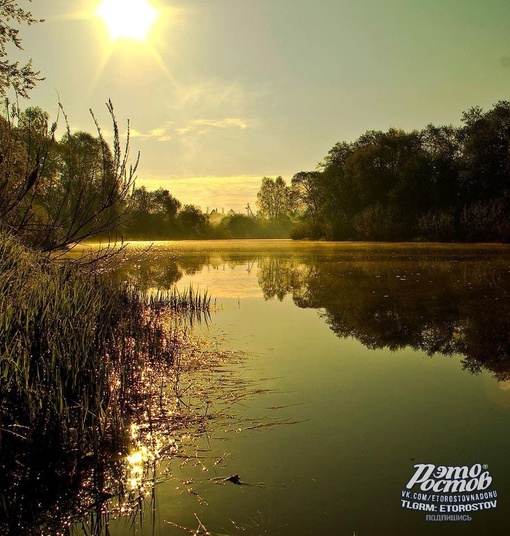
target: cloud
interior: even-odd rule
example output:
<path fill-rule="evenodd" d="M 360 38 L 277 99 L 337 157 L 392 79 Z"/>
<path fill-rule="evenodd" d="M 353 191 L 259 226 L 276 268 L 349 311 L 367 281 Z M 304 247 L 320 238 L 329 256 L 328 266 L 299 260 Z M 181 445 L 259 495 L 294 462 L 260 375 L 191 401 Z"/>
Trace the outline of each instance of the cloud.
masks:
<path fill-rule="evenodd" d="M 149 133 L 151 137 L 160 137 L 165 135 L 166 133 L 166 129 L 161 127 L 159 128 L 152 129 Z"/>
<path fill-rule="evenodd" d="M 173 126 L 174 122 L 170 121 L 165 121 L 161 126 L 157 127 L 145 132 L 135 129 L 130 129 L 130 135 L 132 138 L 136 138 L 140 139 L 144 141 L 148 140 L 167 141 L 173 139 L 173 136 L 169 134 Z"/>
<path fill-rule="evenodd" d="M 180 126 L 171 121 L 166 122 L 162 125 L 145 132 L 133 129 L 132 128 L 130 133 L 131 137 L 140 139 L 144 141 L 153 140 L 164 142 L 170 141 L 180 137 L 196 135 L 197 136 L 202 136 L 216 129 L 226 129 L 237 128 L 243 130 L 247 129 L 253 126 L 254 122 L 248 119 L 227 117 L 218 119 L 196 119 Z"/>
<path fill-rule="evenodd" d="M 176 133 L 180 135 L 184 135 L 193 133 L 199 135 L 203 135 L 214 129 L 222 129 L 237 128 L 244 130 L 250 127 L 252 123 L 248 120 L 239 118 L 225 118 L 221 119 L 197 119 L 190 122 L 190 123 L 183 127 L 176 129 Z"/>
<path fill-rule="evenodd" d="M 130 131 L 130 137 L 133 138 L 143 138 L 144 136 L 144 134 L 136 129 L 131 128 Z"/>
<path fill-rule="evenodd" d="M 238 127 L 243 130 L 249 127 L 249 122 L 246 120 L 238 118 L 226 118 L 219 120 L 197 120 L 193 122 L 197 125 L 209 126 L 213 127 L 222 128 Z"/>

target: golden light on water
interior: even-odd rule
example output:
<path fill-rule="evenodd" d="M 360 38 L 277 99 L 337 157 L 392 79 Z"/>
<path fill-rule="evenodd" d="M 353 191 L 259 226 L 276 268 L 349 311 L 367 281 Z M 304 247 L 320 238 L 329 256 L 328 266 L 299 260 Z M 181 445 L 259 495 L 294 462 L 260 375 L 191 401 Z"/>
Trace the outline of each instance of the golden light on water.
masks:
<path fill-rule="evenodd" d="M 162 447 L 162 441 L 157 437 L 150 433 L 143 433 L 139 425 L 132 423 L 130 429 L 130 435 L 134 445 L 132 449 L 126 458 L 126 481 L 130 490 L 144 493 L 150 490 L 151 484 L 146 478 L 149 469 L 149 465 L 159 458 L 159 452 Z"/>
<path fill-rule="evenodd" d="M 151 5 L 147 0 L 102 0 L 98 6 L 95 13 L 106 24 L 112 40 L 127 39 L 137 41 L 146 41 L 150 33 L 152 27 L 158 16 L 158 10 Z"/>

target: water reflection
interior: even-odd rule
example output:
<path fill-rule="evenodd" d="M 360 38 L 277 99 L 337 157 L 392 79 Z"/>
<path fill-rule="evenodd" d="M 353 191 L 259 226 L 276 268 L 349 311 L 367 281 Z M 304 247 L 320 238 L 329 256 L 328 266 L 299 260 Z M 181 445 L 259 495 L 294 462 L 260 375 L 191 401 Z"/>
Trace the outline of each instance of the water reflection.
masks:
<path fill-rule="evenodd" d="M 449 464 L 488 463 L 498 483 L 501 505 L 508 499 L 508 413 L 510 376 L 508 322 L 510 249 L 497 247 L 342 245 L 270 242 L 156 244 L 147 259 L 126 262 L 117 277 L 132 280 L 151 292 L 177 283 L 180 288 L 199 287 L 218 300 L 220 311 L 213 313 L 208 334 L 217 334 L 220 347 L 247 349 L 246 367 L 232 367 L 233 375 L 254 382 L 262 381 L 269 392 L 247 399 L 247 384 L 234 385 L 228 398 L 238 411 L 222 428 L 210 427 L 207 435 L 203 416 L 219 412 L 207 404 L 223 389 L 224 375 L 216 376 L 209 391 L 193 381 L 184 384 L 178 370 L 161 405 L 156 388 L 151 419 L 126 422 L 127 438 L 117 474 L 111 461 L 89 474 L 88 488 L 119 495 L 108 500 L 108 519 L 104 500 L 89 504 L 87 528 L 77 534 L 106 533 L 110 526 L 112 534 L 154 533 L 271 534 L 420 534 L 485 534 L 487 525 L 504 531 L 504 509 L 481 516 L 473 524 L 433 526 L 401 508 L 399 497 L 415 461 L 429 460 Z M 174 435 L 153 435 L 150 426 L 165 428 L 170 419 L 158 415 L 182 414 L 192 393 L 199 393 L 206 405 L 200 413 L 202 421 L 182 420 L 183 428 Z M 496 382 L 487 374 L 477 377 L 461 372 L 457 359 L 424 359 L 425 355 L 461 356 L 463 367 L 474 374 L 486 368 L 501 381 Z M 133 415 L 142 415 L 147 402 L 133 400 Z M 203 446 L 218 457 L 192 446 L 200 435 Z M 108 525 L 115 515 L 128 515 L 128 519 Z M 143 521 L 143 527 L 128 525 L 135 516 Z M 358 341 L 370 349 L 388 349 L 394 351 L 364 351 Z M 195 430 L 195 437 L 186 438 L 188 429 Z M 416 348 L 416 353 L 398 350 Z"/>
<path fill-rule="evenodd" d="M 500 389 L 487 392 L 501 407 L 508 407 L 510 384 L 509 283 L 510 249 L 498 247 L 329 245 L 255 242 L 166 244 L 155 245 L 147 257 L 128 260 L 115 276 L 132 282 L 149 291 L 169 288 L 175 283 L 208 288 L 212 297 L 234 299 L 234 315 L 238 300 L 286 300 L 300 308 L 316 310 L 339 338 L 356 338 L 370 349 L 416 349 L 429 355 L 462 356 L 462 366 L 473 374 L 488 369 L 499 381 Z M 229 452 L 198 451 L 197 441 L 207 450 L 209 422 L 228 422 L 223 431 L 227 437 L 267 426 L 294 423 L 296 407 L 305 408 L 299 418 L 310 418 L 299 392 L 287 407 L 280 402 L 269 410 L 291 407 L 286 416 L 258 421 L 258 408 L 231 421 L 232 408 L 256 390 L 237 377 L 238 369 L 229 376 L 221 366 L 221 357 L 202 343 L 198 347 L 189 345 L 169 368 L 154 362 L 138 371 L 119 418 L 118 433 L 96 451 L 75 450 L 76 439 L 53 437 L 50 428 L 33 450 L 12 434 L 2 436 L 4 456 L 0 456 L 0 487 L 3 491 L 4 508 L 0 513 L 0 529 L 9 534 L 109 534 L 112 518 L 128 518 L 117 534 L 162 531 L 155 518 L 156 494 L 163 488 L 166 530 L 180 526 L 180 512 L 195 512 L 198 505 L 233 503 L 227 486 L 238 488 L 225 462 Z M 400 428 L 395 431 L 394 407 L 401 407 L 387 394 L 396 390 L 400 379 L 387 392 L 371 382 L 372 369 L 363 376 L 363 365 L 354 361 L 355 372 L 361 371 L 362 383 L 347 381 L 327 387 L 330 374 L 331 361 L 318 362 L 324 370 L 318 381 L 320 396 L 314 397 L 313 382 L 308 380 L 290 385 L 309 386 L 308 396 L 319 404 L 308 428 L 298 428 L 287 436 L 280 435 L 267 458 L 278 463 L 257 470 L 264 478 L 276 480 L 281 467 L 287 467 L 281 478 L 293 484 L 296 474 L 308 469 L 325 493 L 304 498 L 311 483 L 287 487 L 295 499 L 278 505 L 283 510 L 278 524 L 299 517 L 313 500 L 317 514 L 336 493 L 351 510 L 350 496 L 364 497 L 365 492 L 344 491 L 361 480 L 355 470 L 370 470 L 363 465 L 388 456 L 402 449 L 410 456 L 425 436 L 411 437 L 412 451 L 406 444 Z M 258 534 L 271 531 L 284 534 L 285 528 L 271 525 L 263 507 L 250 526 L 229 525 L 227 533 Z M 253 440 L 236 462 L 236 470 L 244 479 L 241 460 L 254 449 L 263 453 L 262 442 Z M 274 319 L 252 316 L 250 329 L 266 325 Z M 439 417 L 431 415 L 425 426 L 428 438 Z M 290 338 L 307 342 L 292 334 L 274 364 L 289 352 Z M 312 454 L 297 447 L 314 437 Z M 403 407 L 400 420 L 412 428 L 412 419 Z M 238 495 L 233 518 L 244 519 Z M 218 471 L 212 479 L 202 471 L 205 464 Z M 451 452 L 466 444 L 466 436 L 460 435 Z M 214 486 L 224 503 L 205 493 Z M 432 402 L 427 394 L 421 414 L 426 415 Z M 289 362 L 276 372 L 291 375 Z M 197 516 L 197 534 L 206 531 Z M 436 413 L 451 416 L 443 406 Z M 504 429 L 498 420 L 492 431 Z M 328 459 L 327 468 L 319 464 L 321 458 Z M 419 395 L 413 403 L 420 412 Z M 300 359 L 308 364 L 307 350 Z M 325 424 L 321 419 L 325 415 L 332 420 Z M 285 456 L 281 456 L 280 445 L 285 445 Z M 171 463 L 179 465 L 178 477 Z M 375 493 L 384 498 L 387 489 Z M 201 319 L 191 315 L 190 324 Z M 299 369 L 299 358 L 291 366 Z M 458 412 L 459 404 L 448 404 Z M 281 333 L 290 329 L 282 323 Z M 383 422 L 388 430 L 381 433 Z M 479 413 L 472 418 L 479 423 Z M 396 437 L 404 439 L 398 446 Z"/>
<path fill-rule="evenodd" d="M 423 351 L 430 355 L 437 353 L 445 355 L 460 354 L 464 356 L 462 363 L 465 369 L 475 373 L 485 368 L 492 371 L 499 380 L 510 378 L 509 293 L 507 263 L 494 260 L 458 260 L 437 258 L 424 261 L 417 259 L 394 260 L 374 262 L 356 261 L 337 264 L 316 262 L 303 271 L 302 286 L 292 297 L 299 307 L 323 309 L 325 321 L 339 337 L 355 337 L 369 349 L 388 348 L 395 351 L 407 347 Z M 266 280 L 262 272 L 261 281 Z"/>
<path fill-rule="evenodd" d="M 173 479 L 182 484 L 172 473 L 169 460 L 176 460 L 180 463 L 196 459 L 196 445 L 208 430 L 212 416 L 219 424 L 236 394 L 241 400 L 245 385 L 234 376 L 221 373 L 225 364 L 230 362 L 232 357 L 188 336 L 181 341 L 181 349 L 173 363 L 147 362 L 126 396 L 123 407 L 118 408 L 118 422 L 113 419 L 104 430 L 90 430 L 91 435 L 102 434 L 93 444 L 84 443 L 73 429 L 68 430 L 70 437 L 65 437 L 49 423 L 45 423 L 45 428 L 37 431 L 38 441 L 29 441 L 20 434 L 7 433 L 2 429 L 0 459 L 0 533 L 14 536 L 57 535 L 67 536 L 73 534 L 96 536 L 110 534 L 110 523 L 120 517 L 125 518 L 130 533 L 136 533 L 144 527 L 155 529 L 156 484 Z"/>
<path fill-rule="evenodd" d="M 242 266 L 257 283 L 265 299 L 283 299 L 290 295 L 297 307 L 318 309 L 332 330 L 340 337 L 354 337 L 370 349 L 385 348 L 395 351 L 407 347 L 433 354 L 463 355 L 462 366 L 473 374 L 488 369 L 501 381 L 510 379 L 510 281 L 510 250 L 504 247 L 386 245 L 382 246 L 352 245 L 295 245 L 272 243 L 270 248 L 257 244 L 232 247 L 227 244 L 220 244 L 186 254 L 178 248 L 168 250 L 160 249 L 155 257 L 137 265 L 126 266 L 123 276 L 142 280 L 147 287 L 158 287 L 165 280 L 161 274 L 172 274 L 165 284 L 173 283 L 186 274 L 201 272 L 201 276 L 195 278 L 198 284 L 208 282 L 207 270 L 229 270 Z M 228 296 L 252 296 L 245 287 L 235 287 L 236 280 L 232 276 Z"/>

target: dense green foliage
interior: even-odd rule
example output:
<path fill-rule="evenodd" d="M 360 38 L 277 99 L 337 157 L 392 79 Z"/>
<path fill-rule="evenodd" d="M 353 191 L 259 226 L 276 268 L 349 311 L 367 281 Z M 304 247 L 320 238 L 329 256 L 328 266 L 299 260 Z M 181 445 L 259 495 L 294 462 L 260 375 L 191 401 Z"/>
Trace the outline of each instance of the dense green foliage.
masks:
<path fill-rule="evenodd" d="M 216 226 L 197 208 L 188 206 L 179 211 L 180 203 L 163 190 L 151 193 L 139 190 L 135 200 L 136 225 L 128 226 L 128 235 L 158 238 L 277 238 L 285 237 L 338 240 L 398 241 L 415 240 L 429 241 L 508 242 L 510 238 L 510 102 L 500 101 L 487 112 L 475 107 L 462 114 L 462 125 L 458 127 L 429 125 L 421 131 L 407 132 L 392 128 L 386 132 L 368 131 L 353 142 L 339 142 L 334 146 L 316 171 L 296 173 L 289 187 L 282 178 L 263 177 L 257 197 L 258 215 L 230 214 Z M 152 208 L 140 212 L 138 200 L 141 193 L 152 198 Z M 159 199 L 166 196 L 170 209 Z"/>
<path fill-rule="evenodd" d="M 222 220 L 221 224 L 215 231 L 216 236 L 220 238 L 235 238 L 239 239 L 254 238 L 288 238 L 293 225 L 291 220 L 287 215 L 283 215 L 275 220 L 270 220 L 259 215 L 255 216 L 232 213 Z"/>
<path fill-rule="evenodd" d="M 333 147 L 317 171 L 297 173 L 291 181 L 297 208 L 301 216 L 301 224 L 293 232 L 293 238 L 324 238 L 338 240 L 370 240 L 495 241 L 507 242 L 510 238 L 510 102 L 500 100 L 487 113 L 476 107 L 463 114 L 461 127 L 429 125 L 421 131 L 406 132 L 394 128 L 386 132 L 368 131 L 352 143 L 340 142 Z"/>

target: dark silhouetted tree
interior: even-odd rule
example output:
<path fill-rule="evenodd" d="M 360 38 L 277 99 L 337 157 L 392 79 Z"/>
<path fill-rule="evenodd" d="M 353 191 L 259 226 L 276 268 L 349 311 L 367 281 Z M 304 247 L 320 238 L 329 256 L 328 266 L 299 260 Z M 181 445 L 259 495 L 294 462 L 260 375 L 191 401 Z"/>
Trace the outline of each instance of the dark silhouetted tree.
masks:
<path fill-rule="evenodd" d="M 464 127 L 461 131 L 462 143 L 462 158 L 460 180 L 461 194 L 464 202 L 468 203 L 488 200 L 503 196 L 508 197 L 510 189 L 510 101 L 498 101 L 491 110 L 485 113 L 478 107 L 471 109 L 463 114 Z"/>
<path fill-rule="evenodd" d="M 49 125 L 47 115 L 40 109 L 32 108 L 18 115 L 18 125 L 9 117 L 0 119 L 0 128 L 0 222 L 9 229 L 19 235 L 26 243 L 45 251 L 65 248 L 99 234 L 113 236 L 126 212 L 126 200 L 133 186 L 137 160 L 133 166 L 128 164 L 129 142 L 129 130 L 124 151 L 120 145 L 119 132 L 112 105 L 108 103 L 108 109 L 112 118 L 114 135 L 113 150 L 106 142 L 98 125 L 96 137 L 84 132 L 71 133 L 69 127 L 60 142 L 55 140 L 56 125 Z"/>
<path fill-rule="evenodd" d="M 131 238 L 174 238 L 179 234 L 176 221 L 176 216 L 182 204 L 168 192 L 170 191 L 161 188 L 154 191 L 148 191 L 144 186 L 134 189 L 128 203 L 130 214 L 129 218 L 124 227 L 124 233 Z"/>
<path fill-rule="evenodd" d="M 206 215 L 201 210 L 201 209 L 193 205 L 184 205 L 177 215 L 176 220 L 181 236 L 192 238 L 206 238 L 208 230 L 208 221 Z"/>

